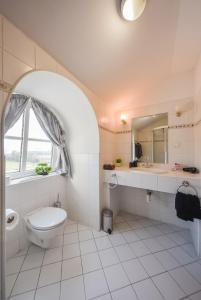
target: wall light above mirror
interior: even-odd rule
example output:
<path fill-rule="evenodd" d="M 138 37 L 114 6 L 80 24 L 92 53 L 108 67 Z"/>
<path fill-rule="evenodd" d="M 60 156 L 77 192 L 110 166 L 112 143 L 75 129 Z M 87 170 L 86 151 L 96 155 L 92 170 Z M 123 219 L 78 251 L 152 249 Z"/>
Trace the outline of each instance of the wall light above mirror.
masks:
<path fill-rule="evenodd" d="M 158 163 L 163 164 L 168 163 L 168 113 L 162 113 L 164 114 L 159 114 L 141 117 L 134 118 L 131 123 L 132 125 L 132 154 L 131 161 L 136 160 L 140 162 Z"/>

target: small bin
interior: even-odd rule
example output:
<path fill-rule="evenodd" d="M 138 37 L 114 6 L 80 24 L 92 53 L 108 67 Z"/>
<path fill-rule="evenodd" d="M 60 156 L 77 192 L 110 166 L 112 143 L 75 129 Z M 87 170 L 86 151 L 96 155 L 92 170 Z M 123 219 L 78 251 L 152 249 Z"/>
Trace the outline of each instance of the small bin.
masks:
<path fill-rule="evenodd" d="M 108 209 L 104 209 L 102 212 L 102 226 L 104 231 L 110 234 L 112 233 L 113 229 L 113 214 L 112 210 Z"/>

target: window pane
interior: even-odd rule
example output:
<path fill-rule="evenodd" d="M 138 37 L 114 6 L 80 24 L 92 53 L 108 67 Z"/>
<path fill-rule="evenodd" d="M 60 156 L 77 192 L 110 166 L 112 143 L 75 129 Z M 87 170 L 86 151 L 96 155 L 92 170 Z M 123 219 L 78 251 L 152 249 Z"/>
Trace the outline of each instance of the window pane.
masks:
<path fill-rule="evenodd" d="M 19 171 L 20 167 L 20 160 L 21 144 L 21 140 L 10 139 L 6 139 L 5 137 L 4 144 L 4 148 L 6 160 L 6 172 L 14 172 Z"/>
<path fill-rule="evenodd" d="M 8 130 L 5 136 L 11 136 L 18 137 L 22 137 L 22 131 L 23 117 L 23 113 L 22 115 L 14 125 L 13 127 Z"/>
<path fill-rule="evenodd" d="M 27 137 L 37 139 L 42 139 L 49 140 L 49 139 L 45 133 L 42 129 L 36 118 L 36 117 L 32 109 L 30 109 L 30 113 L 29 130 L 29 136 Z"/>
<path fill-rule="evenodd" d="M 52 148 L 52 144 L 49 142 L 48 142 L 29 141 L 28 142 L 28 147 L 27 160 L 26 169 L 29 170 L 34 169 L 37 164 L 40 163 L 46 163 L 50 164 L 51 162 Z"/>

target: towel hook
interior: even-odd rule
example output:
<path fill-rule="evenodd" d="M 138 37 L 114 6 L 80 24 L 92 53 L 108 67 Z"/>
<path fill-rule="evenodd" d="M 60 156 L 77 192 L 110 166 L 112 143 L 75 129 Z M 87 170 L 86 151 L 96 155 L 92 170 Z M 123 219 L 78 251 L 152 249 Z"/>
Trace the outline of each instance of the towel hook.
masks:
<path fill-rule="evenodd" d="M 177 192 L 179 192 L 179 189 L 183 187 L 187 187 L 185 188 L 189 187 L 194 191 L 197 197 L 198 197 L 198 192 L 195 187 L 191 185 L 188 181 L 184 180 L 180 186 L 178 187 Z"/>

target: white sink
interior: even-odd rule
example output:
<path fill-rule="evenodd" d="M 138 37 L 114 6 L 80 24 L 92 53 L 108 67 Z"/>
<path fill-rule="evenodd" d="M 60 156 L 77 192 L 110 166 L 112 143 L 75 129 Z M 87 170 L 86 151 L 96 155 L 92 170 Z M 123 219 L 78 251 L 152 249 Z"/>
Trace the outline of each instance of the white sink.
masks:
<path fill-rule="evenodd" d="M 160 174 L 164 174 L 168 173 L 168 171 L 163 169 L 149 167 L 145 168 L 147 167 L 139 167 L 131 169 L 133 171 L 137 171 L 145 173 Z"/>

